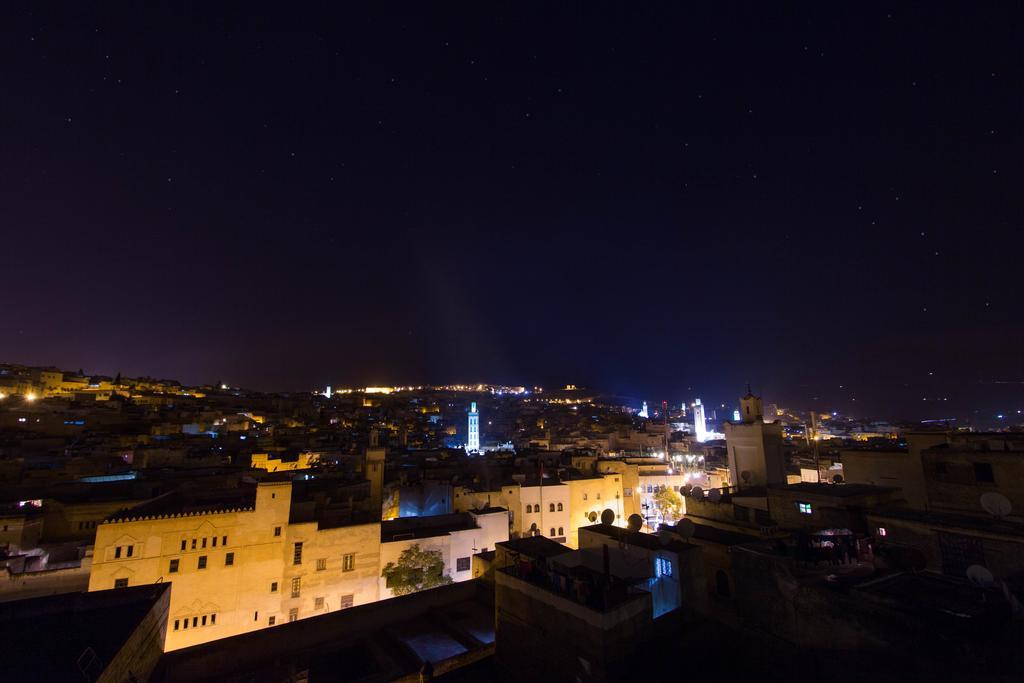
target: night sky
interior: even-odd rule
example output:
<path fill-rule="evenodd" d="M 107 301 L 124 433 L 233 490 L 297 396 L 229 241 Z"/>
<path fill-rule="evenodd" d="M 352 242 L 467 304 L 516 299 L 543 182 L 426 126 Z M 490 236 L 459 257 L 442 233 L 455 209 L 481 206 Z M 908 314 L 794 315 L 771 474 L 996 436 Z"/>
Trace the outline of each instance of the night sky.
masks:
<path fill-rule="evenodd" d="M 0 12 L 0 360 L 285 390 L 344 385 L 464 381 L 587 385 L 647 399 L 731 401 L 749 381 L 768 400 L 792 406 L 896 417 L 984 416 L 1024 408 L 1024 320 L 1021 307 L 1024 84 L 1024 14 L 1019 3 L 977 5 L 814 3 L 800 9 L 679 3 L 356 4 L 320 10 L 284 3 L 211 8 L 209 3 L 78 3 L 61 6 L 16 2 Z"/>

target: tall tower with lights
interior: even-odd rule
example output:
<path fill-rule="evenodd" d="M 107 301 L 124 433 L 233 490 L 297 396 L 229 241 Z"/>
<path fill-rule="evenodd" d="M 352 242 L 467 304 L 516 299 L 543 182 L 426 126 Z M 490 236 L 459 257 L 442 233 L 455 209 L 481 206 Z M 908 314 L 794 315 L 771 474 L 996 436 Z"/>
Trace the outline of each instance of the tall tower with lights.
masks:
<path fill-rule="evenodd" d="M 701 399 L 697 398 L 693 405 L 694 431 L 697 441 L 702 443 L 708 439 L 705 417 L 704 407 L 701 402 Z"/>
<path fill-rule="evenodd" d="M 476 402 L 472 402 L 468 418 L 468 432 L 466 449 L 468 453 L 479 452 L 480 448 L 479 419 L 479 415 Z"/>

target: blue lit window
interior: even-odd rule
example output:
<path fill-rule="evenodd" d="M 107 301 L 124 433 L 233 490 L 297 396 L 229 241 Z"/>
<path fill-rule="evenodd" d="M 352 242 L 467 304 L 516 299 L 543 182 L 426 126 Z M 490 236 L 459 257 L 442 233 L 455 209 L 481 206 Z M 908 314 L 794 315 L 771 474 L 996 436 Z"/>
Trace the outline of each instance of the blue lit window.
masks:
<path fill-rule="evenodd" d="M 672 576 L 672 563 L 670 559 L 659 556 L 655 558 L 655 568 L 656 576 L 659 577 L 665 576 L 670 577 Z"/>
<path fill-rule="evenodd" d="M 799 514 L 811 515 L 813 512 L 811 503 L 801 502 L 797 502 L 797 506 Z"/>

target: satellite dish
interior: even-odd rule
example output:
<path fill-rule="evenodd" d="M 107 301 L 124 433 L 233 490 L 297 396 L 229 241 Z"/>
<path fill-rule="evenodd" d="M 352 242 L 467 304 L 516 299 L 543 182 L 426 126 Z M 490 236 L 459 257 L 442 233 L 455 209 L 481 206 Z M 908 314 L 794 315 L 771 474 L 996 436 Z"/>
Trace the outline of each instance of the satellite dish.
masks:
<path fill-rule="evenodd" d="M 689 495 L 693 487 L 694 486 L 688 483 L 681 486 L 680 493 L 684 496 Z"/>
<path fill-rule="evenodd" d="M 1003 518 L 1010 514 L 1012 507 L 1011 502 L 1001 493 L 991 491 L 982 494 L 980 498 L 981 507 L 989 513 L 998 518 Z"/>
<path fill-rule="evenodd" d="M 684 518 L 677 523 L 676 528 L 676 532 L 685 539 L 688 539 L 693 537 L 696 528 L 694 523 L 690 520 Z"/>
<path fill-rule="evenodd" d="M 595 523 L 597 521 L 598 517 L 597 518 L 597 513 L 592 511 L 588 514 L 588 518 L 591 523 Z"/>
<path fill-rule="evenodd" d="M 749 483 L 752 478 L 752 473 L 748 470 L 744 470 L 740 473 L 740 477 L 744 483 Z"/>
<path fill-rule="evenodd" d="M 627 528 L 631 531 L 638 531 L 642 528 L 644 520 L 642 516 L 634 513 L 628 517 L 627 522 Z"/>
<path fill-rule="evenodd" d="M 699 486 L 694 486 L 690 492 L 690 497 L 695 500 L 700 501 L 704 500 L 704 494 L 703 489 Z"/>
<path fill-rule="evenodd" d="M 716 503 L 720 501 L 722 496 L 721 490 L 717 489 L 711 489 L 708 493 L 708 498 L 711 502 Z"/>
<path fill-rule="evenodd" d="M 614 524 L 615 518 L 615 513 L 610 509 L 605 509 L 601 514 L 601 523 L 604 525 L 610 525 Z"/>
<path fill-rule="evenodd" d="M 981 587 L 988 587 L 994 585 L 995 581 L 992 572 L 982 565 L 975 564 L 968 567 L 966 571 L 967 578 L 975 585 Z"/>
<path fill-rule="evenodd" d="M 843 476 L 839 474 L 835 474 L 832 478 L 832 482 L 835 484 L 839 484 L 843 483 Z"/>

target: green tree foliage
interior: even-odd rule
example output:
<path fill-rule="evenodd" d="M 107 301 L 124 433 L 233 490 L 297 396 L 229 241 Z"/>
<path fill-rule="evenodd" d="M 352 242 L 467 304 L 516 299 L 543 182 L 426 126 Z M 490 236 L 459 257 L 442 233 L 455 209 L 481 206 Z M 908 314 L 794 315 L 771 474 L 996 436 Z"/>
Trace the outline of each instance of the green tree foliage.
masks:
<path fill-rule="evenodd" d="M 414 544 L 402 552 L 397 563 L 389 562 L 382 571 L 381 576 L 385 578 L 387 585 L 396 596 L 404 595 L 439 586 L 451 584 L 453 582 L 450 576 L 444 574 L 444 563 L 442 553 L 437 550 L 422 550 L 418 544 Z"/>
<path fill-rule="evenodd" d="M 658 491 L 654 496 L 654 503 L 661 515 L 664 521 L 673 523 L 681 517 L 683 513 L 683 500 L 679 493 L 670 488 L 666 487 Z"/>

